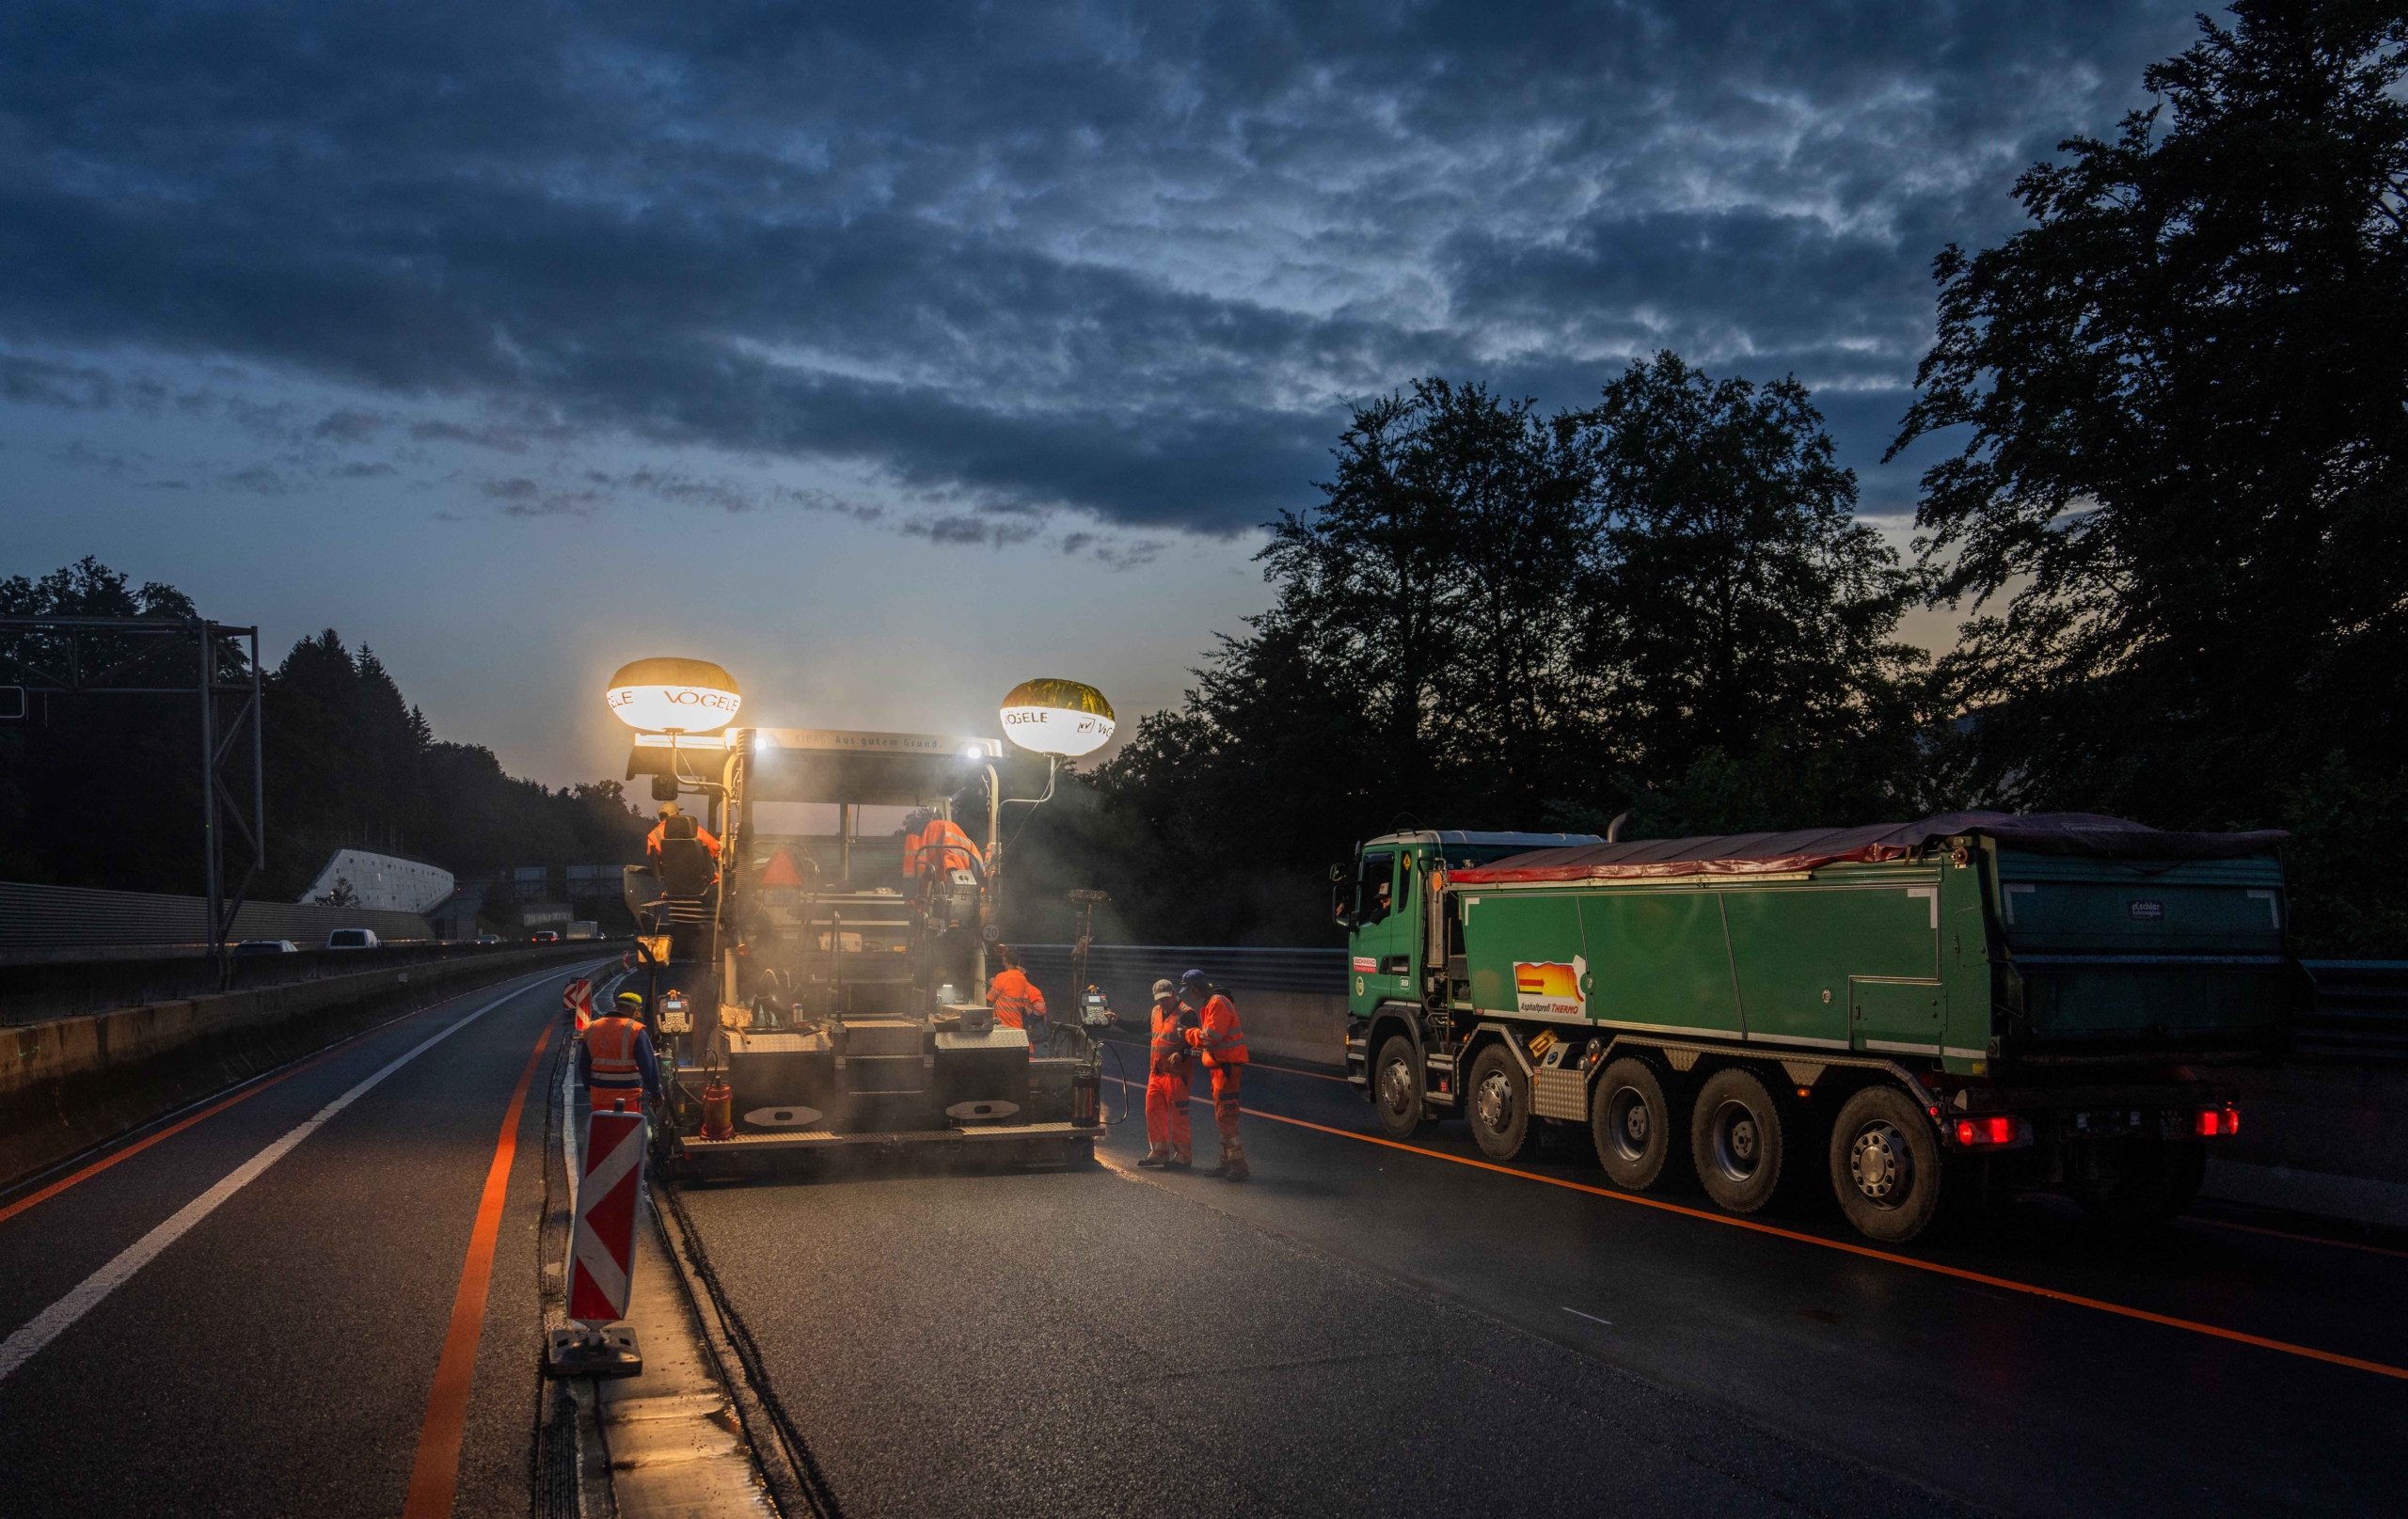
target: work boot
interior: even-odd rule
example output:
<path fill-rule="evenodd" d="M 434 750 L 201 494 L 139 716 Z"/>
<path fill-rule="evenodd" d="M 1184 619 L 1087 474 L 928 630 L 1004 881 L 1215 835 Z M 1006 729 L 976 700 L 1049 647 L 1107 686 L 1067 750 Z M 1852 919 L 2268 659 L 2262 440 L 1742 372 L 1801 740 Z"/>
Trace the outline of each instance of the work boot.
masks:
<path fill-rule="evenodd" d="M 1174 1150 L 1168 1160 L 1164 1163 L 1165 1168 L 1184 1171 L 1193 1169 L 1193 1161 L 1191 1152 Z"/>
<path fill-rule="evenodd" d="M 1250 1171 L 1244 1160 L 1241 1157 L 1227 1163 L 1221 1174 L 1227 1181 L 1239 1182 L 1247 1179 L 1250 1175 Z"/>
<path fill-rule="evenodd" d="M 1215 1178 L 1223 1178 L 1228 1175 L 1229 1168 L 1229 1163 L 1225 1158 L 1221 1163 L 1209 1170 L 1204 1174 Z"/>
<path fill-rule="evenodd" d="M 1135 1163 L 1142 1168 L 1166 1168 L 1171 1163 L 1170 1158 L 1160 1151 L 1150 1150 Z"/>

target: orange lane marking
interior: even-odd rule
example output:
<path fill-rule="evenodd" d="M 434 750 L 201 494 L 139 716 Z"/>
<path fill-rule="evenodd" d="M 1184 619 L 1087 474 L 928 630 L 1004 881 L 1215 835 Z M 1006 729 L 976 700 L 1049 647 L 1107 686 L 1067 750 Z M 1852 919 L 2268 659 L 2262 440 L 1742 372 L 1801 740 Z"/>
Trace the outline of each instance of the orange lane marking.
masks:
<path fill-rule="evenodd" d="M 422 1427 L 403 1519 L 449 1519 L 453 1508 L 460 1454 L 495 1253 L 521 1116 L 536 1068 L 550 1041 L 555 1022 L 548 1018 L 509 1101 L 485 1183 Z"/>
<path fill-rule="evenodd" d="M 1247 1116 L 1602 1197 L 1686 1216 L 2164 1326 L 2408 1381 L 2408 1368 L 2401 1368 L 2113 1303 L 1753 1221 L 1600 1187 L 1553 1178 L 1277 1115 L 1242 1108 Z"/>
<path fill-rule="evenodd" d="M 2305 1235 L 2201 1216 L 2186 1216 L 2183 1222 L 2300 1242 L 2350 1249 L 2408 1259 L 2408 1252 L 2367 1243 Z"/>

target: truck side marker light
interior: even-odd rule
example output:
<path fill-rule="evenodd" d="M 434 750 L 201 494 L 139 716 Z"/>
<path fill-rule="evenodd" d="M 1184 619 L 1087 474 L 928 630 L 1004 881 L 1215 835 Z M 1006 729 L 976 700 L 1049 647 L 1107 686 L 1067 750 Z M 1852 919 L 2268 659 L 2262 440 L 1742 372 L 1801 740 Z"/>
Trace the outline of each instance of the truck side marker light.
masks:
<path fill-rule="evenodd" d="M 2408 1382 L 2408 1369 L 2172 1316 L 1833 1239 L 1600 1187 L 1580 1183 L 1249 1108 L 1240 1108 L 1244 1116 L 1588 1195 L 1778 1238 L 2076 1306 Z"/>

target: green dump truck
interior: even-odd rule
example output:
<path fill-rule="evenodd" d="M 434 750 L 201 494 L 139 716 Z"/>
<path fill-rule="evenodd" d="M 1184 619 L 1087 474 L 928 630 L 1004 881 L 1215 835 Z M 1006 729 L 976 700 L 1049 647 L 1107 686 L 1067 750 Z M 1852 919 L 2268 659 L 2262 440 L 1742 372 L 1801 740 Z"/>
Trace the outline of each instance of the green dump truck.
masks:
<path fill-rule="evenodd" d="M 2095 815 L 1958 813 L 1906 825 L 1636 842 L 1424 831 L 1370 840 L 1339 877 L 1338 918 L 1351 932 L 1347 1066 L 1389 1135 L 1402 1140 L 1438 1117 L 1464 1117 L 1486 1156 L 1514 1160 L 1550 1125 L 1584 1125 L 1612 1182 L 1640 1192 L 1691 1174 L 1719 1207 L 1753 1212 L 1784 1189 L 1828 1184 L 1856 1229 L 1888 1243 L 1915 1238 L 1941 1210 L 2020 1190 L 2060 1189 L 2096 1214 L 2134 1223 L 2173 1216 L 2197 1195 L 2209 1144 L 2238 1128 L 2234 1094 L 2200 1071 L 2278 1060 L 2309 983 L 2285 946 L 2287 906 L 2274 833 L 2173 833 Z"/>

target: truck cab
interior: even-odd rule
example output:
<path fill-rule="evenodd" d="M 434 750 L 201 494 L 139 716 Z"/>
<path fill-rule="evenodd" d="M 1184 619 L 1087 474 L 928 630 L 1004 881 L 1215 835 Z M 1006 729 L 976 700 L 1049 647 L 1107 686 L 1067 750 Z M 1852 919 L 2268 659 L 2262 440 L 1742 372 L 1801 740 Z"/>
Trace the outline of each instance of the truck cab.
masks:
<path fill-rule="evenodd" d="M 1448 872 L 1474 867 L 1534 850 L 1603 843 L 1592 834 L 1459 831 L 1416 831 L 1381 835 L 1359 846 L 1354 862 L 1335 868 L 1334 918 L 1350 931 L 1348 990 L 1350 1018 L 1366 1019 L 1385 1001 L 1420 1002 L 1445 965 L 1427 946 L 1443 943 L 1443 929 L 1434 917 L 1439 887 Z"/>

